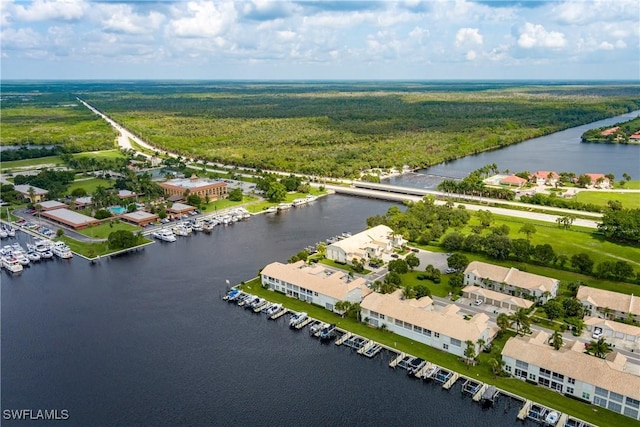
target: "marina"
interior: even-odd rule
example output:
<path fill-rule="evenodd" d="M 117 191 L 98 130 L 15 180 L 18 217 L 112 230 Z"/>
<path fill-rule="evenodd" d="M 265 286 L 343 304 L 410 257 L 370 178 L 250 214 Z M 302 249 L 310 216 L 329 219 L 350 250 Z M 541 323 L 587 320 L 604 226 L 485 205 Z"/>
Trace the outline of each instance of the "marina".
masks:
<path fill-rule="evenodd" d="M 507 398 L 517 401 L 522 405 L 516 417 L 520 420 L 530 420 L 546 426 L 579 427 L 594 427 L 584 421 L 573 418 L 552 409 L 499 389 L 495 386 L 478 381 L 432 363 L 419 357 L 396 351 L 376 342 L 343 330 L 339 330 L 332 324 L 327 324 L 311 317 L 304 312 L 291 312 L 288 323 L 291 328 L 300 330 L 308 326 L 309 336 L 316 338 L 331 334 L 336 338 L 335 344 L 349 349 L 367 358 L 372 359 L 386 349 L 391 358 L 388 364 L 390 368 L 399 368 L 405 370 L 408 376 L 434 382 L 440 385 L 443 390 L 448 390 L 457 384 L 463 396 L 471 397 L 473 402 L 481 403 L 482 408 L 492 407 L 502 392 Z M 281 316 L 288 310 L 282 308 L 281 304 L 270 303 L 261 298 L 253 301 L 259 301 L 266 308 L 260 311 L 270 319 L 276 315 Z M 226 301 L 241 303 L 253 297 L 233 287 L 221 298 Z M 278 311 L 272 313 L 271 309 Z"/>

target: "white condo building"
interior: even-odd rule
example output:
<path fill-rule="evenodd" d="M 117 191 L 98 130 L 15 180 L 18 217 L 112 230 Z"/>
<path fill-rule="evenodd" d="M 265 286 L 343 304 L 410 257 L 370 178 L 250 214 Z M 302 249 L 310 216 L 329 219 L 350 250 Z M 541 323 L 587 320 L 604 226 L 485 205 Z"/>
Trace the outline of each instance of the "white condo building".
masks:
<path fill-rule="evenodd" d="M 390 331 L 422 343 L 462 357 L 466 348 L 466 340 L 474 343 L 476 354 L 482 350 L 477 343 L 481 339 L 487 344 L 493 339 L 497 332 L 497 328 L 489 324 L 489 317 L 483 313 L 477 314 L 467 320 L 458 312 L 459 308 L 453 304 L 438 310 L 434 310 L 432 298 L 426 297 L 419 299 L 402 299 L 402 291 L 399 290 L 391 294 L 370 293 L 361 303 L 361 318 L 371 325 L 377 327 L 384 327 Z"/>
<path fill-rule="evenodd" d="M 548 344 L 550 334 L 537 330 L 532 336 L 510 338 L 505 345 L 502 354 L 502 359 L 505 363 L 505 371 L 518 378 L 532 382 L 570 396 L 608 409 L 640 421 L 640 366 L 628 363 L 626 357 L 616 352 L 608 354 L 606 360 L 584 353 L 584 344 L 579 341 L 571 342 L 557 350 Z"/>
<path fill-rule="evenodd" d="M 378 225 L 349 237 L 331 244 L 326 247 L 326 258 L 344 264 L 351 264 L 353 259 L 364 260 L 381 258 L 384 253 L 391 253 L 395 248 L 399 248 L 406 244 L 406 240 L 400 235 L 396 235 L 390 227 L 383 225 Z"/>
<path fill-rule="evenodd" d="M 261 281 L 264 286 L 292 297 L 318 305 L 333 312 L 335 305 L 338 301 L 347 301 L 353 303 L 360 303 L 363 297 L 373 292 L 366 285 L 366 281 L 361 278 L 353 278 L 344 272 L 332 270 L 321 264 L 308 265 L 303 260 L 290 264 L 275 262 L 268 265 L 261 271 Z"/>
<path fill-rule="evenodd" d="M 613 319 L 627 320 L 631 318 L 636 321 L 640 321 L 640 300 L 637 296 L 583 286 L 580 286 L 576 298 L 582 303 L 586 315 L 590 316 Z"/>

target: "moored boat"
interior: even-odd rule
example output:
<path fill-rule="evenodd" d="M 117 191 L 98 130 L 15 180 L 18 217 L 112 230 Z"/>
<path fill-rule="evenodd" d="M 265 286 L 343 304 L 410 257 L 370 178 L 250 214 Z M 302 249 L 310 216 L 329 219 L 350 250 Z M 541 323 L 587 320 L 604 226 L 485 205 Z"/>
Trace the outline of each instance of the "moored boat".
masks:
<path fill-rule="evenodd" d="M 63 259 L 68 259 L 73 257 L 73 254 L 71 250 L 64 242 L 60 241 L 57 241 L 53 243 L 52 249 L 52 253 L 58 257 L 59 257 Z"/>
<path fill-rule="evenodd" d="M 2 266 L 10 272 L 13 273 L 18 273 L 22 271 L 23 271 L 23 267 L 15 258 L 7 256 L 3 256 L 2 259 Z"/>
<path fill-rule="evenodd" d="M 301 323 L 305 321 L 308 317 L 306 312 L 301 312 L 297 313 L 293 313 L 289 320 L 289 325 L 290 327 L 294 327 Z"/>

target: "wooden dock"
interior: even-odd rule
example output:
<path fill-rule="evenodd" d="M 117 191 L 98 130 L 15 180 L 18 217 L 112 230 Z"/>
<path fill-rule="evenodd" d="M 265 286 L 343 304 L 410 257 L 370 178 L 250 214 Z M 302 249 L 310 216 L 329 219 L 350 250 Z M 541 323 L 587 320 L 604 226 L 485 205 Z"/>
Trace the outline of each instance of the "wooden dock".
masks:
<path fill-rule="evenodd" d="M 295 325 L 295 329 L 301 330 L 299 329 L 301 329 L 307 325 L 315 320 L 316 319 L 310 318 L 312 317 L 307 317 L 304 321 Z"/>
<path fill-rule="evenodd" d="M 565 425 L 569 418 L 567 414 L 563 413 L 561 413 L 558 421 L 556 425 L 559 426 L 565 426 Z"/>
<path fill-rule="evenodd" d="M 406 355 L 406 354 L 402 352 L 398 354 L 398 356 L 389 363 L 389 367 L 394 368 L 398 365 L 398 364 Z"/>
<path fill-rule="evenodd" d="M 525 420 L 527 417 L 529 410 L 531 407 L 533 403 L 532 401 L 527 399 L 524 403 L 522 408 L 521 409 L 518 413 L 517 418 L 520 420 Z"/>
<path fill-rule="evenodd" d="M 452 374 L 450 378 L 442 385 L 443 389 L 448 390 L 449 390 L 458 379 L 461 376 L 456 372 L 452 372 Z"/>
<path fill-rule="evenodd" d="M 419 370 L 415 373 L 415 377 L 420 378 L 422 378 L 425 373 L 429 368 L 433 366 L 433 364 L 429 362 L 426 362 L 424 366 Z"/>
<path fill-rule="evenodd" d="M 273 314 L 270 318 L 270 319 L 274 320 L 288 313 L 289 311 L 288 309 L 284 308 L 281 309 L 281 310 Z"/>
<path fill-rule="evenodd" d="M 337 346 L 341 345 L 348 339 L 353 335 L 349 332 L 345 332 L 340 338 L 335 341 L 335 345 L 337 345 Z"/>
<path fill-rule="evenodd" d="M 368 340 L 357 352 L 359 354 L 364 354 L 367 350 L 377 344 L 372 340 Z"/>
<path fill-rule="evenodd" d="M 484 393 L 488 388 L 490 386 L 487 384 L 483 384 L 481 388 L 473 395 L 472 400 L 476 402 L 478 402 L 481 400 Z"/>

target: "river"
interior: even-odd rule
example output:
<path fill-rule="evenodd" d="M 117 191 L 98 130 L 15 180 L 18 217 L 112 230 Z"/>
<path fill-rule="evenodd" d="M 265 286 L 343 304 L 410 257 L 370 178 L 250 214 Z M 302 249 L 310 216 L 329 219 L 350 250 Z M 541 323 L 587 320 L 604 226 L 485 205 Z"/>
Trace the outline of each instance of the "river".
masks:
<path fill-rule="evenodd" d="M 323 345 L 303 332 L 292 332 L 282 318 L 274 323 L 220 300 L 227 279 L 234 283 L 254 277 L 259 269 L 271 261 L 283 261 L 303 247 L 345 231 L 357 232 L 365 227 L 365 217 L 386 212 L 389 203 L 334 195 L 276 216 L 261 215 L 228 227 L 217 227 L 211 235 L 198 234 L 171 244 L 158 243 L 128 255 L 104 260 L 94 266 L 78 257 L 67 262 L 56 260 L 40 263 L 13 277 L 2 271 L 2 409 L 68 409 L 70 418 L 63 425 L 93 426 L 170 425 L 298 425 L 442 425 L 513 426 L 518 406 L 507 397 L 487 411 L 461 395 L 458 388 L 447 392 L 435 385 L 420 382 L 387 367 L 388 358 L 379 357 L 370 360 L 335 345 Z M 34 425 L 4 420 L 3 425 Z"/>
<path fill-rule="evenodd" d="M 622 178 L 622 173 L 628 173 L 635 179 L 640 179 L 640 145 L 590 143 L 581 143 L 581 137 L 584 132 L 590 129 L 613 125 L 617 123 L 628 121 L 640 115 L 640 110 L 561 131 L 499 149 L 468 156 L 395 178 L 391 178 L 388 182 L 393 184 L 433 188 L 441 181 L 440 176 L 462 178 L 482 166 L 495 163 L 501 171 L 508 169 L 513 173 L 525 171 L 534 172 L 538 170 L 574 172 L 578 175 L 584 173 L 613 173 L 617 180 Z"/>

